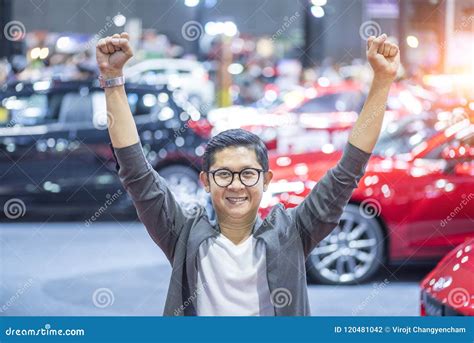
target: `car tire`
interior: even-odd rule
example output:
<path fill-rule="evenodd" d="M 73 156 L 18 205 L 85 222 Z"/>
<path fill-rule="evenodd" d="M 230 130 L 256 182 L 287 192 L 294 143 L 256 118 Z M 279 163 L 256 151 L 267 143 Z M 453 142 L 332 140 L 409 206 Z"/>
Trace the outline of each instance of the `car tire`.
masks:
<path fill-rule="evenodd" d="M 325 284 L 342 285 L 357 284 L 362 283 L 370 279 L 380 268 L 384 262 L 385 252 L 384 232 L 381 226 L 373 214 L 363 212 L 357 205 L 349 204 L 344 211 L 339 224 L 328 236 L 321 241 L 311 253 L 307 260 L 307 272 L 310 279 Z"/>

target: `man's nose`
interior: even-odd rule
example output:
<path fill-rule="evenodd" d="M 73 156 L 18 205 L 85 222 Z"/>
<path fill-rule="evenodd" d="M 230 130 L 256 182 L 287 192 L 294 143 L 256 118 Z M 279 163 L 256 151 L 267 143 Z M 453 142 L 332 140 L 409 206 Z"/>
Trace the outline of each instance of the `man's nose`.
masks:
<path fill-rule="evenodd" d="M 246 187 L 244 186 L 240 180 L 239 176 L 236 173 L 232 182 L 228 187 L 230 189 L 241 189 Z"/>

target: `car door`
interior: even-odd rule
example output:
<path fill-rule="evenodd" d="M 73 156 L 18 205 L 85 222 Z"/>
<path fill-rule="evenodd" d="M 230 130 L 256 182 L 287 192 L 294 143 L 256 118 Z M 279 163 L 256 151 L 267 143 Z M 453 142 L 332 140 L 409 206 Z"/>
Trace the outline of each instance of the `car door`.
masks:
<path fill-rule="evenodd" d="M 46 214 L 54 214 L 56 209 L 60 211 L 69 191 L 67 177 L 62 173 L 62 169 L 67 165 L 69 152 L 71 148 L 68 128 L 62 123 L 58 121 L 62 101 L 65 93 L 61 90 L 45 87 L 37 91 L 33 89 L 25 91 L 15 92 L 5 95 L 1 101 L 1 106 L 4 117 L 0 129 L 0 202 L 3 207 L 7 201 L 20 203 L 26 213 L 40 212 Z"/>
<path fill-rule="evenodd" d="M 74 171 L 77 175 L 74 181 L 78 190 L 70 200 L 89 210 L 92 218 L 97 211 L 101 212 L 106 210 L 110 216 L 119 211 L 123 214 L 134 213 L 133 207 L 117 176 L 115 160 L 111 149 L 107 123 L 107 112 L 104 92 L 100 89 L 93 89 L 88 96 L 91 104 L 91 110 L 87 116 L 83 116 L 80 123 L 75 123 L 73 135 L 78 144 L 75 154 L 78 165 Z M 141 141 L 147 151 L 158 141 L 162 142 L 161 146 L 165 146 L 170 132 L 163 127 L 164 123 L 156 117 L 157 103 L 159 102 L 157 92 L 153 90 L 137 89 L 133 87 L 127 90 L 127 99 L 139 132 Z M 171 116 L 174 117 L 174 110 L 170 109 Z M 110 117 L 111 122 L 113 126 L 113 117 Z"/>
<path fill-rule="evenodd" d="M 116 192 L 120 189 L 112 162 L 113 158 L 109 146 L 110 141 L 107 130 L 107 118 L 105 108 L 105 99 L 103 103 L 103 114 L 95 107 L 97 94 L 93 87 L 84 84 L 76 92 L 65 95 L 60 120 L 69 127 L 70 138 L 74 148 L 71 152 L 67 170 L 63 171 L 67 173 L 71 191 L 65 201 L 70 207 L 74 207 L 75 211 L 80 213 L 84 220 L 93 217 L 97 217 L 96 210 L 102 212 L 109 207 L 110 199 L 116 200 Z"/>
<path fill-rule="evenodd" d="M 411 184 L 411 194 L 424 193 L 423 199 L 413 203 L 410 219 L 412 223 L 409 234 L 410 245 L 420 256 L 440 256 L 447 252 L 455 246 L 463 242 L 467 237 L 474 236 L 474 163 L 472 159 L 462 160 L 443 160 L 442 152 L 446 147 L 454 145 L 472 145 L 473 132 L 472 127 L 458 133 L 454 139 L 446 142 L 429 153 L 424 160 L 432 161 L 444 166 L 437 171 L 428 175 L 417 178 Z"/>

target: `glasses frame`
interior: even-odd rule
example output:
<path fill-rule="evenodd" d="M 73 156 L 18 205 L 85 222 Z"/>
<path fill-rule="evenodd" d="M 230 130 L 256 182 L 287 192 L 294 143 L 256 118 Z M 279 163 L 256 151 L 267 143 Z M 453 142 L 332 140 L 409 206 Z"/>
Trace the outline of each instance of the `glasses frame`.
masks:
<path fill-rule="evenodd" d="M 212 175 L 215 184 L 221 188 L 225 188 L 229 187 L 234 181 L 236 173 L 237 174 L 242 185 L 246 187 L 254 187 L 260 180 L 260 176 L 262 172 L 267 172 L 267 170 L 255 168 L 245 168 L 241 170 L 238 172 L 234 172 L 226 168 L 220 168 L 213 171 L 208 171 L 207 173 Z M 223 170 L 227 171 L 232 174 L 232 177 L 230 182 L 225 186 L 220 185 L 216 180 L 215 178 L 215 174 L 220 171 L 222 171 Z M 242 174 L 245 170 L 249 170 L 249 169 L 257 172 L 258 176 L 256 181 L 254 184 L 250 185 L 245 184 L 242 180 Z"/>

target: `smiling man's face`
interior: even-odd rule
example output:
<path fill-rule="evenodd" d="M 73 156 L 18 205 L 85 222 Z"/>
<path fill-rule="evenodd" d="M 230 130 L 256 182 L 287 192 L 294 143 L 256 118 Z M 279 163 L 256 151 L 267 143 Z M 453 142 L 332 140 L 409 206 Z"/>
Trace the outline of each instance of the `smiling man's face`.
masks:
<path fill-rule="evenodd" d="M 213 176 L 201 171 L 200 178 L 205 187 L 206 191 L 210 192 L 214 208 L 216 212 L 219 221 L 230 219 L 235 220 L 253 220 L 256 215 L 263 196 L 263 192 L 267 189 L 272 177 L 272 171 L 260 173 L 258 182 L 254 186 L 249 187 L 242 184 L 237 174 L 235 173 L 233 183 L 226 187 L 221 187 L 215 183 Z M 223 168 L 227 169 L 233 172 L 239 172 L 246 168 L 263 169 L 258 160 L 254 149 L 242 146 L 233 147 L 228 147 L 216 152 L 213 159 L 213 163 L 208 170 L 213 171 Z"/>

